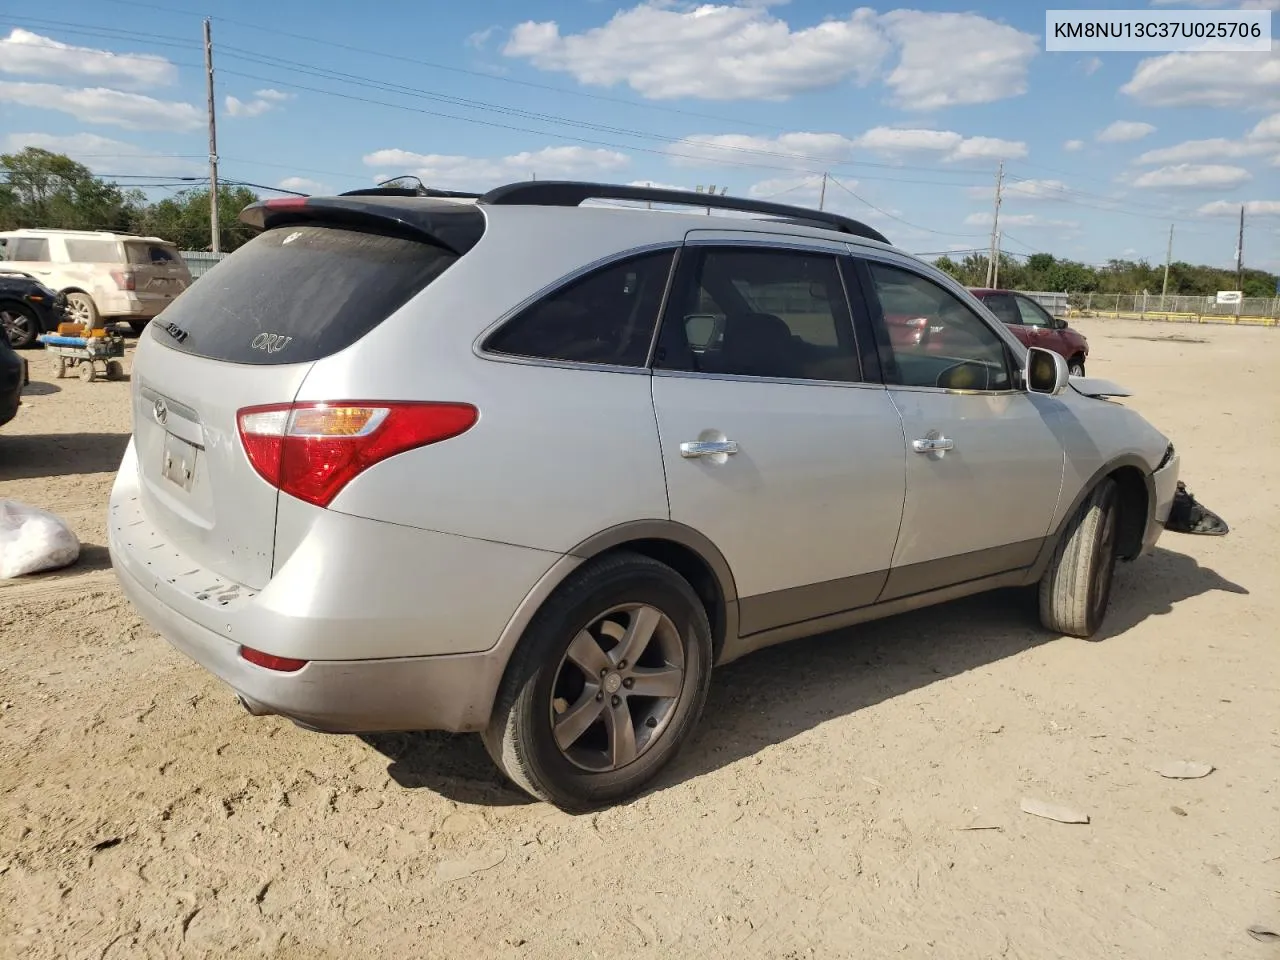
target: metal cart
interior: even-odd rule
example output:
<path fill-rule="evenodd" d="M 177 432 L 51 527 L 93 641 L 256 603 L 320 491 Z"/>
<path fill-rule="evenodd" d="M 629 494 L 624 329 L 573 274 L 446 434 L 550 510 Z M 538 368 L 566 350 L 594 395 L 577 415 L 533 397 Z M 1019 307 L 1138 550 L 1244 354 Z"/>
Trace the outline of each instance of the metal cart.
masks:
<path fill-rule="evenodd" d="M 44 334 L 38 338 L 49 354 L 57 358 L 58 367 L 56 376 L 60 379 L 66 377 L 68 368 L 77 368 L 81 381 L 92 382 L 99 378 L 98 365 L 102 366 L 102 376 L 109 380 L 123 379 L 124 373 L 122 359 L 125 351 L 125 342 L 123 336 L 109 331 L 105 336 L 75 337 Z"/>

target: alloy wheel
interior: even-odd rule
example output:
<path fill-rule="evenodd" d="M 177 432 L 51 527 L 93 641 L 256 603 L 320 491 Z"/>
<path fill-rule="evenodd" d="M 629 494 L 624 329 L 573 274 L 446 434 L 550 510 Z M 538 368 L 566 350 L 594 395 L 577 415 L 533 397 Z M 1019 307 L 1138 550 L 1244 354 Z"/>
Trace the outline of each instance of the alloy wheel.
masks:
<path fill-rule="evenodd" d="M 684 644 L 674 622 L 656 607 L 646 604 L 627 604 L 604 612 L 575 636 L 559 666 L 552 689 L 550 710 L 553 738 L 561 753 L 575 766 L 595 773 L 618 770 L 640 757 L 663 737 L 683 693 L 685 674 Z"/>

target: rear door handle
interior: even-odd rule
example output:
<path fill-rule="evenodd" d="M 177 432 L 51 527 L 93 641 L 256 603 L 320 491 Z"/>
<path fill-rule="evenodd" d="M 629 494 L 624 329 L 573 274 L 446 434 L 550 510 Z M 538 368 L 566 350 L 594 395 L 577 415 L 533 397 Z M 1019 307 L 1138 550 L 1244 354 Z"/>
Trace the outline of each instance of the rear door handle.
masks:
<path fill-rule="evenodd" d="M 737 442 L 729 440 L 721 441 L 700 441 L 684 442 L 680 444 L 680 453 L 683 458 L 695 458 L 720 455 L 732 455 L 738 453 L 739 448 Z"/>
<path fill-rule="evenodd" d="M 935 438 L 925 438 L 917 439 L 912 441 L 912 447 L 915 452 L 924 454 L 933 452 L 946 451 L 954 449 L 954 441 L 945 437 L 939 437 Z"/>

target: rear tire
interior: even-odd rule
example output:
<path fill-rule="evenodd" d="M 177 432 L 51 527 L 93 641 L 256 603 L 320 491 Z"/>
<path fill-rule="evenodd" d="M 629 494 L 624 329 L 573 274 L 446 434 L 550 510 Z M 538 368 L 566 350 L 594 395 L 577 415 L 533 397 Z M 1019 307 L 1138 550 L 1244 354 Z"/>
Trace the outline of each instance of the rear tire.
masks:
<path fill-rule="evenodd" d="M 1079 357 L 1074 357 L 1069 360 L 1068 366 L 1070 376 L 1082 377 L 1086 376 L 1084 360 Z"/>
<path fill-rule="evenodd" d="M 637 554 L 618 553 L 581 568 L 545 603 L 526 630 L 510 663 L 483 741 L 495 763 L 521 790 L 573 813 L 632 799 L 651 783 L 679 751 L 700 716 L 709 687 L 713 644 L 706 612 L 689 583 L 667 565 Z"/>
<path fill-rule="evenodd" d="M 1070 520 L 1039 585 L 1040 618 L 1045 628 L 1058 633 L 1087 639 L 1093 637 L 1101 627 L 1109 605 L 1117 553 L 1119 519 L 1117 483 L 1107 477 L 1090 494 Z"/>
<path fill-rule="evenodd" d="M 124 378 L 124 365 L 117 359 L 108 360 L 105 366 L 107 379 L 114 381 Z"/>
<path fill-rule="evenodd" d="M 66 316 L 69 321 L 84 324 L 86 328 L 85 336 L 98 326 L 99 312 L 92 298 L 89 294 L 79 291 L 71 291 L 66 294 Z"/>

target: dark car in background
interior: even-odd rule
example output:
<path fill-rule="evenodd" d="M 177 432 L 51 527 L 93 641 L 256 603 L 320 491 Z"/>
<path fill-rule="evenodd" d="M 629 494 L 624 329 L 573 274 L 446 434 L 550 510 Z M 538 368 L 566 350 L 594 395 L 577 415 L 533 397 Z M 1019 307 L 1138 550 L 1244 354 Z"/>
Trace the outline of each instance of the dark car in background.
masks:
<path fill-rule="evenodd" d="M 1084 376 L 1089 347 L 1087 339 L 1075 330 L 1070 329 L 1066 320 L 1052 316 L 1043 306 L 1025 294 L 1009 290 L 982 288 L 971 288 L 970 292 L 987 306 L 996 317 L 1006 324 L 1018 339 L 1028 347 L 1040 347 L 1061 354 L 1067 361 L 1070 375 Z"/>
<path fill-rule="evenodd" d="M 28 362 L 18 355 L 10 344 L 6 330 L 0 328 L 0 427 L 14 418 L 21 403 L 21 394 L 25 385 L 29 382 Z"/>
<path fill-rule="evenodd" d="M 34 346 L 40 334 L 54 331 L 65 316 L 65 298 L 43 284 L 30 274 L 12 269 L 0 269 L 0 325 L 6 334 L 9 347 L 20 349 Z"/>

